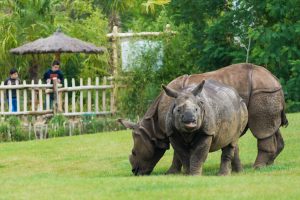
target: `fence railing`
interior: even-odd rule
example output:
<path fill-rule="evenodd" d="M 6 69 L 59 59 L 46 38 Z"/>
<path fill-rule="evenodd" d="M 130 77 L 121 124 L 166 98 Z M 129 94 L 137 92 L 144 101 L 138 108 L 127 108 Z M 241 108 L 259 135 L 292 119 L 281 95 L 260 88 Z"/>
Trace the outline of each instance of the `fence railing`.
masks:
<path fill-rule="evenodd" d="M 17 80 L 15 85 L 13 85 L 9 82 L 6 86 L 2 80 L 0 87 L 0 115 L 42 115 L 59 113 L 66 116 L 93 115 L 106 115 L 116 113 L 114 92 L 115 88 L 113 81 L 113 77 L 105 77 L 100 80 L 98 77 L 93 81 L 89 77 L 85 83 L 81 78 L 77 84 L 77 86 L 74 77 L 68 85 L 68 79 L 64 79 L 64 84 L 58 84 L 56 79 L 53 83 L 43 84 L 40 79 L 37 84 L 32 81 L 28 84 L 25 80 L 19 84 Z M 12 110 L 16 105 L 16 110 Z"/>

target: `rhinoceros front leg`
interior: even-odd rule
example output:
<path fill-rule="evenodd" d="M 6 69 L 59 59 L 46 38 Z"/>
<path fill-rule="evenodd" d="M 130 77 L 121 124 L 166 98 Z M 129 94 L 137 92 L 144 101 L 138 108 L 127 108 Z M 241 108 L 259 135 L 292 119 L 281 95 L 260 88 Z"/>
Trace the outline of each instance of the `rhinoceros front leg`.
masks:
<path fill-rule="evenodd" d="M 233 171 L 238 173 L 243 171 L 243 167 L 240 160 L 239 153 L 239 149 L 238 144 L 237 144 L 234 149 L 234 156 L 231 162 L 232 170 Z"/>
<path fill-rule="evenodd" d="M 180 160 L 175 160 L 175 162 L 179 162 L 182 163 L 182 168 L 183 166 L 184 173 L 189 174 L 190 164 L 190 153 L 188 147 L 185 145 L 183 143 L 178 135 L 175 134 L 170 137 L 170 141 L 175 152 L 176 158 Z"/>
<path fill-rule="evenodd" d="M 202 166 L 206 159 L 208 155 L 210 147 L 211 147 L 212 140 L 212 136 L 204 135 L 200 134 L 202 135 L 199 135 L 196 141 L 193 145 L 193 148 L 191 152 L 190 165 L 190 174 L 193 175 L 201 175 L 202 173 Z"/>
<path fill-rule="evenodd" d="M 174 151 L 173 156 L 172 164 L 166 173 L 167 174 L 177 174 L 181 172 L 182 164 L 176 152 L 177 151 Z"/>
<path fill-rule="evenodd" d="M 234 155 L 234 146 L 230 144 L 229 145 L 223 148 L 222 149 L 221 161 L 219 173 L 218 174 L 222 176 L 230 175 L 231 171 L 231 163 L 233 159 Z"/>

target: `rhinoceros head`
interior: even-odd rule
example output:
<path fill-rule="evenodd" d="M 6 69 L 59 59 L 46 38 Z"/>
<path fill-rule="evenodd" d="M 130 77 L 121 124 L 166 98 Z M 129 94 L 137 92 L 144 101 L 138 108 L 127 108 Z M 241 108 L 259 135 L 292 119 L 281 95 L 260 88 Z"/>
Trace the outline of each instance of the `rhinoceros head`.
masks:
<path fill-rule="evenodd" d="M 174 106 L 171 112 L 172 118 L 172 122 L 175 127 L 178 131 L 187 133 L 192 132 L 200 128 L 202 123 L 204 112 L 203 106 L 202 103 L 196 96 L 202 91 L 205 81 L 202 81 L 200 84 L 195 87 L 192 91 L 186 90 L 180 91 L 180 92 L 166 86 L 162 85 L 163 88 L 168 96 L 175 98 L 174 102 Z"/>
<path fill-rule="evenodd" d="M 132 129 L 132 135 L 134 143 L 131 156 L 130 154 L 129 156 L 129 160 L 131 164 L 134 175 L 148 175 L 150 174 L 157 163 L 163 155 L 167 149 L 157 148 L 154 143 L 146 132 L 144 128 L 138 124 L 121 119 L 117 120 L 124 126 L 127 128 Z"/>

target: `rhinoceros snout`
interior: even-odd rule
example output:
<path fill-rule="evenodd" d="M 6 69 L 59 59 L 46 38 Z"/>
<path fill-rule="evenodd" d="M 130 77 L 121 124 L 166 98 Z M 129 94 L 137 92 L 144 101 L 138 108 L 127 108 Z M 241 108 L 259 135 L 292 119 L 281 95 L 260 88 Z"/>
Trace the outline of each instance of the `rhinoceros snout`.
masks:
<path fill-rule="evenodd" d="M 196 121 L 196 117 L 192 114 L 194 113 L 188 112 L 187 112 L 183 114 L 182 117 L 182 122 L 186 124 L 194 123 Z"/>

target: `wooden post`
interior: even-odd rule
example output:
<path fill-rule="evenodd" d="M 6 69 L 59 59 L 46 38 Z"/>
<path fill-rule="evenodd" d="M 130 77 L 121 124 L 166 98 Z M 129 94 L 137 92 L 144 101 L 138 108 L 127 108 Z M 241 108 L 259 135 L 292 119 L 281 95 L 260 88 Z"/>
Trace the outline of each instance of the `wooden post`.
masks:
<path fill-rule="evenodd" d="M 60 53 L 58 52 L 56 52 L 54 57 L 56 61 L 57 60 L 60 61 Z"/>
<path fill-rule="evenodd" d="M 20 112 L 20 93 L 19 89 L 16 89 L 16 93 L 17 107 L 17 112 Z M 19 81 L 17 79 L 16 81 L 16 85 L 19 85 Z"/>
<path fill-rule="evenodd" d="M 53 112 L 55 115 L 58 111 L 58 83 L 57 78 L 54 78 L 53 81 Z"/>
<path fill-rule="evenodd" d="M 114 78 L 113 76 L 110 80 L 110 85 L 114 86 L 113 87 L 111 90 L 110 97 L 110 110 L 112 113 L 113 115 L 115 111 L 115 92 L 114 94 L 115 89 L 115 85 L 113 79 Z"/>
<path fill-rule="evenodd" d="M 116 79 L 118 75 L 118 26 L 114 26 L 113 28 L 112 43 L 112 51 L 113 57 L 112 55 L 113 63 L 113 78 Z M 114 115 L 115 105 L 115 101 L 117 94 L 117 90 L 116 81 L 110 81 L 111 85 L 113 85 L 111 100 L 111 111 Z"/>
<path fill-rule="evenodd" d="M 27 89 L 26 87 L 23 91 L 24 100 L 23 101 L 23 108 L 24 112 L 27 112 Z M 26 86 L 26 82 L 27 81 L 23 80 L 23 85 Z"/>
<path fill-rule="evenodd" d="M 4 95 L 4 90 L 1 90 L 1 110 L 2 114 L 4 111 L 4 107 L 5 99 L 4 101 L 5 97 L 4 99 L 5 93 Z M 2 80 L 1 85 L 2 86 L 4 86 L 4 82 Z"/>
<path fill-rule="evenodd" d="M 50 110 L 50 94 L 48 93 L 46 93 L 46 110 Z M 50 86 L 50 82 L 46 82 L 48 83 L 46 84 Z"/>
<path fill-rule="evenodd" d="M 35 111 L 35 89 L 33 88 L 34 84 L 34 80 L 32 80 L 31 83 L 32 87 L 31 92 L 31 110 L 34 111 Z"/>
<path fill-rule="evenodd" d="M 99 98 L 98 100 L 99 96 L 99 93 L 97 88 L 95 91 L 95 111 L 98 112 L 99 112 Z M 96 83 L 96 86 L 99 86 L 99 77 L 96 77 L 95 83 L 96 81 L 95 85 Z"/>
<path fill-rule="evenodd" d="M 80 90 L 80 112 L 83 112 L 83 92 L 84 91 Z M 80 80 L 80 86 L 83 86 L 83 81 L 81 77 Z"/>
<path fill-rule="evenodd" d="M 12 112 L 12 91 L 13 90 L 9 89 L 8 94 L 8 98 L 9 108 L 9 112 Z M 11 81 L 8 81 L 8 85 L 11 85 Z"/>
<path fill-rule="evenodd" d="M 106 111 L 106 89 L 103 89 L 102 94 L 102 110 L 105 111 Z M 107 83 L 107 79 L 105 76 L 103 79 L 103 85 L 106 85 Z"/>
<path fill-rule="evenodd" d="M 42 111 L 43 109 L 43 97 L 42 90 L 43 92 L 42 88 L 39 88 L 38 92 L 39 96 L 39 111 Z M 39 79 L 38 84 L 41 85 L 42 83 L 41 79 Z"/>
<path fill-rule="evenodd" d="M 113 76 L 116 76 L 118 72 L 118 26 L 114 26 L 113 28 L 112 37 L 112 55 L 113 63 L 112 61 L 113 68 L 112 70 Z"/>
<path fill-rule="evenodd" d="M 87 96 L 88 94 L 88 99 L 87 106 L 88 112 L 91 112 L 92 103 L 91 100 L 91 90 L 88 90 L 87 94 L 88 92 Z M 91 79 L 89 76 L 87 85 L 90 86 L 91 86 Z"/>
<path fill-rule="evenodd" d="M 76 111 L 76 95 L 75 97 L 76 93 L 75 91 L 72 91 L 72 112 L 75 113 Z M 76 79 L 72 78 L 72 87 L 75 87 L 75 80 Z"/>
<path fill-rule="evenodd" d="M 65 91 L 65 113 L 68 113 L 68 93 L 69 92 Z M 64 79 L 64 88 L 67 88 L 68 86 L 68 84 L 67 79 Z"/>

